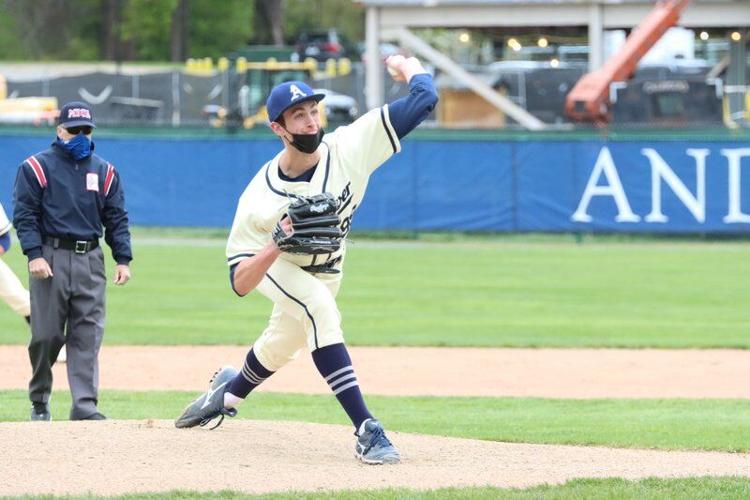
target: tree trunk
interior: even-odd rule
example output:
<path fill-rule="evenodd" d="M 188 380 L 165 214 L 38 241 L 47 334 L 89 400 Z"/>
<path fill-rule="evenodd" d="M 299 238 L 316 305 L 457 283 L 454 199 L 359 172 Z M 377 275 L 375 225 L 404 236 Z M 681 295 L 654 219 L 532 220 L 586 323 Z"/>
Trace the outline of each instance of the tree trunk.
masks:
<path fill-rule="evenodd" d="M 120 60 L 119 47 L 120 42 L 119 35 L 121 16 L 121 0 L 103 0 L 102 5 L 101 57 L 105 60 Z"/>
<path fill-rule="evenodd" d="M 257 43 L 268 44 L 273 44 L 279 46 L 284 45 L 283 28 L 283 9 L 282 0 L 255 0 L 255 10 L 254 27 L 255 39 Z"/>
<path fill-rule="evenodd" d="M 183 62 L 188 56 L 188 36 L 189 14 L 189 0 L 179 0 L 175 8 L 172 13 L 171 26 L 171 60 L 174 62 Z"/>
<path fill-rule="evenodd" d="M 265 0 L 267 17 L 270 25 L 272 38 L 274 45 L 280 46 L 284 45 L 283 30 L 283 15 L 282 0 Z"/>

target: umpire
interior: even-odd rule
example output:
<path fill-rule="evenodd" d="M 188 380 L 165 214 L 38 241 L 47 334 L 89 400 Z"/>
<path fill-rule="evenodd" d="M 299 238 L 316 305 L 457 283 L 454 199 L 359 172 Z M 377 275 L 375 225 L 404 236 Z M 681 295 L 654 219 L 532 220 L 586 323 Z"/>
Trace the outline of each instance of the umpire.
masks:
<path fill-rule="evenodd" d="M 71 420 L 102 420 L 107 418 L 98 411 L 98 355 L 103 336 L 106 280 L 103 252 L 99 244 L 103 231 L 116 263 L 113 283 L 123 286 L 130 278 L 129 263 L 132 259 L 127 213 L 119 174 L 111 164 L 93 153 L 94 145 L 92 138 L 94 123 L 90 107 L 83 102 L 69 102 L 62 107 L 56 131 L 58 136 L 49 148 L 26 159 L 19 167 L 14 188 L 14 224 L 24 253 L 29 261 L 32 336 L 28 349 L 33 372 L 29 387 L 29 395 L 32 403 L 31 420 L 51 420 L 49 401 L 53 381 L 51 368 L 62 346 L 67 344 L 67 373 L 72 397 Z"/>

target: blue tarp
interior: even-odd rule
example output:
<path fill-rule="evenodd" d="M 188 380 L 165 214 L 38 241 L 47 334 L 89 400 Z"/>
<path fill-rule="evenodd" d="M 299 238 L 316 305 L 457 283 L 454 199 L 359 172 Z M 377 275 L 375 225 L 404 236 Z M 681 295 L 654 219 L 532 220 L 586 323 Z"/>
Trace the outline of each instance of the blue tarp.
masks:
<path fill-rule="evenodd" d="M 354 218 L 354 230 L 556 231 L 750 233 L 750 144 L 730 141 L 612 141 L 590 140 L 547 141 L 461 141 L 405 140 L 402 151 L 373 174 L 365 199 Z M 96 151 L 119 168 L 133 225 L 229 227 L 238 197 L 257 170 L 279 150 L 277 139 L 136 138 L 98 138 Z M 46 148 L 50 141 L 40 137 L 0 136 L 0 147 L 3 153 L 0 168 L 0 201 L 11 212 L 13 181 L 19 164 L 30 154 Z"/>

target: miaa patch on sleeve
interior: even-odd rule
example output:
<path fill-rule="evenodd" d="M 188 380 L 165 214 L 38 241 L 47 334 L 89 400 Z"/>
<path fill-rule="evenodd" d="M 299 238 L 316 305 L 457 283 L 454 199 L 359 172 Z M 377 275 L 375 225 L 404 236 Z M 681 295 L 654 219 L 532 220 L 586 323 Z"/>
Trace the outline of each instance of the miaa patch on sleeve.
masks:
<path fill-rule="evenodd" d="M 87 191 L 92 191 L 99 192 L 99 181 L 97 173 L 87 173 L 86 178 L 86 187 Z"/>

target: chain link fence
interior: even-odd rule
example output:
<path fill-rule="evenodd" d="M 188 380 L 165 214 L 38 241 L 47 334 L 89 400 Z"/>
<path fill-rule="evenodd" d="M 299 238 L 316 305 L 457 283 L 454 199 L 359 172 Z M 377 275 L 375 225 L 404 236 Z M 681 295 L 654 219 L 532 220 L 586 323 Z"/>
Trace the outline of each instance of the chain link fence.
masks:
<path fill-rule="evenodd" d="M 91 105 L 98 123 L 111 127 L 207 127 L 249 128 L 265 121 L 264 100 L 273 85 L 291 79 L 307 80 L 314 88 L 326 88 L 329 94 L 326 100 L 329 121 L 349 122 L 366 109 L 364 90 L 364 69 L 361 63 L 352 63 L 344 75 L 316 68 L 312 70 L 304 64 L 283 63 L 269 66 L 260 65 L 240 72 L 235 66 L 224 71 L 210 70 L 188 71 L 178 69 L 130 74 L 100 71 L 70 76 L 17 80 L 8 75 L 7 96 L 11 98 L 56 98 L 58 106 L 70 100 L 82 100 Z M 733 85 L 728 89 L 708 66 L 644 66 L 626 83 L 613 84 L 610 93 L 612 125 L 623 128 L 693 128 L 697 127 L 736 128 L 750 125 L 750 90 Z M 508 61 L 470 69 L 473 74 L 554 129 L 576 129 L 564 113 L 566 95 L 586 71 L 585 65 L 562 63 L 558 66 L 529 61 Z M 458 81 L 445 74 L 437 74 L 435 81 L 442 101 L 427 125 L 448 128 L 518 129 L 518 125 Z M 391 101 L 407 93 L 408 86 L 396 83 L 383 71 L 385 99 Z M 0 121 L 4 121 L 3 109 L 0 105 Z"/>
<path fill-rule="evenodd" d="M 324 73 L 307 72 L 302 66 L 289 69 L 252 69 L 245 71 L 230 69 L 223 71 L 190 71 L 178 70 L 133 74 L 98 72 L 58 77 L 43 77 L 36 79 L 14 80 L 10 75 L 6 81 L 8 104 L 15 100 L 28 114 L 8 113 L 12 120 L 4 120 L 0 108 L 0 121 L 22 123 L 49 122 L 54 119 L 48 114 L 39 114 L 22 98 L 55 98 L 59 107 L 66 102 L 76 100 L 87 102 L 91 106 L 98 123 L 107 126 L 140 126 L 175 127 L 228 126 L 251 127 L 262 115 L 266 96 L 272 86 L 285 80 L 298 79 L 307 81 L 315 87 L 327 88 L 335 97 L 339 94 L 349 98 L 341 105 L 342 98 L 331 99 L 336 106 L 349 105 L 355 112 L 347 114 L 350 119 L 355 118 L 358 111 L 364 109 L 363 72 L 361 65 L 356 65 L 345 75 L 328 76 Z"/>

